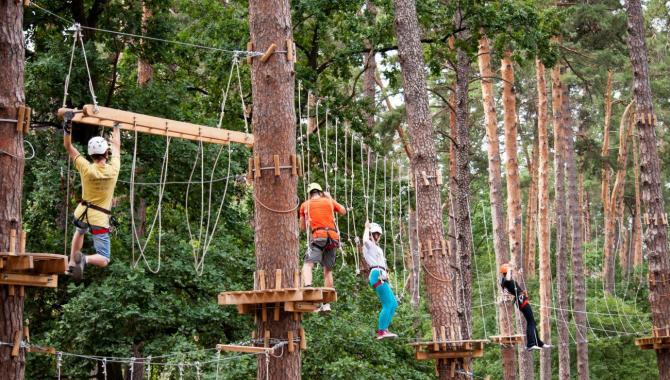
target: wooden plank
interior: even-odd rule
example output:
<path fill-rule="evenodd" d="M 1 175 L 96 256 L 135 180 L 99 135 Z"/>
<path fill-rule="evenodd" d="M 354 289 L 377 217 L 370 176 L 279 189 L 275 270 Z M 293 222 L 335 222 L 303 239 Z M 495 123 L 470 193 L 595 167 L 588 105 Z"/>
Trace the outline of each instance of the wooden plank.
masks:
<path fill-rule="evenodd" d="M 261 176 L 261 170 L 260 159 L 258 155 L 255 155 L 254 158 L 254 178 L 260 178 Z"/>
<path fill-rule="evenodd" d="M 6 263 L 5 264 L 5 271 L 11 272 L 16 271 L 22 271 L 34 269 L 34 258 L 31 256 L 20 255 L 18 256 L 7 256 L 5 259 Z"/>
<path fill-rule="evenodd" d="M 291 154 L 291 175 L 293 176 L 297 176 L 298 174 L 297 158 L 296 154 Z"/>
<path fill-rule="evenodd" d="M 254 52 L 253 51 L 253 42 L 249 41 L 247 44 L 247 52 L 250 53 Z M 251 65 L 253 57 L 249 54 L 248 54 L 246 58 L 246 60 L 247 64 Z"/>
<path fill-rule="evenodd" d="M 415 352 L 415 358 L 418 360 L 429 360 L 446 359 L 469 358 L 475 358 L 483 356 L 483 351 L 480 350 L 476 351 L 447 351 L 431 352 L 427 352 L 423 351 Z"/>
<path fill-rule="evenodd" d="M 275 278 L 275 289 L 282 289 L 282 270 L 280 269 L 276 269 Z"/>
<path fill-rule="evenodd" d="M 257 270 L 258 278 L 258 285 L 259 290 L 265 290 L 266 288 L 266 284 L 265 271 L 263 270 L 259 270 L 258 272 Z"/>
<path fill-rule="evenodd" d="M 319 307 L 319 303 L 315 302 L 284 302 L 284 310 L 287 312 L 315 312 Z"/>
<path fill-rule="evenodd" d="M 293 287 L 295 288 L 299 288 L 301 287 L 300 278 L 300 272 L 299 270 L 295 270 L 294 272 L 293 281 Z"/>
<path fill-rule="evenodd" d="M 262 308 L 261 310 L 262 320 L 263 322 L 267 322 L 267 308 L 265 304 L 264 304 L 260 307 Z"/>
<path fill-rule="evenodd" d="M 17 132 L 22 133 L 23 129 L 23 124 L 26 110 L 24 106 L 19 106 L 18 109 L 17 124 L 16 128 Z"/>
<path fill-rule="evenodd" d="M 22 230 L 19 234 L 19 253 L 21 254 L 25 254 L 26 240 L 26 232 Z"/>
<path fill-rule="evenodd" d="M 74 113 L 73 122 L 84 124 L 109 127 L 118 124 L 121 129 L 157 135 L 167 136 L 220 144 L 226 144 L 232 142 L 253 146 L 254 138 L 252 134 L 184 122 L 167 119 L 104 107 L 99 107 L 97 114 L 93 105 L 85 105 L 81 113 Z M 68 109 L 62 108 L 57 111 L 60 119 Z"/>
<path fill-rule="evenodd" d="M 39 260 L 35 261 L 34 266 L 34 272 L 41 274 L 61 274 L 67 272 L 68 259 L 64 255 L 61 259 L 43 260 Z"/>
<path fill-rule="evenodd" d="M 14 340 L 12 348 L 11 355 L 13 357 L 17 357 L 19 354 L 21 344 L 22 336 L 22 332 L 23 331 L 19 330 L 15 332 Z"/>
<path fill-rule="evenodd" d="M 30 346 L 27 350 L 27 352 L 34 353 L 41 353 L 55 355 L 57 350 L 53 347 L 46 347 Z"/>
<path fill-rule="evenodd" d="M 249 158 L 248 161 L 248 170 L 247 175 L 246 177 L 248 181 L 252 181 L 254 177 L 253 170 L 254 172 L 253 165 L 253 158 Z"/>
<path fill-rule="evenodd" d="M 11 254 L 15 255 L 17 254 L 16 249 L 16 231 L 15 229 L 11 229 L 10 232 L 10 246 L 9 250 L 11 253 Z"/>
<path fill-rule="evenodd" d="M 233 352 L 252 353 L 256 354 L 263 353 L 270 351 L 268 348 L 260 347 L 249 346 L 235 345 L 228 345 L 218 344 L 216 347 L 217 350 L 225 352 Z"/>
<path fill-rule="evenodd" d="M 269 60 L 269 59 L 273 54 L 277 48 L 277 45 L 273 43 L 268 47 L 268 48 L 265 53 L 261 56 L 260 61 L 264 63 Z"/>
<path fill-rule="evenodd" d="M 281 172 L 280 171 L 280 162 L 279 155 L 275 155 L 277 154 L 273 155 L 274 171 L 275 177 L 280 176 Z"/>
<path fill-rule="evenodd" d="M 442 348 L 444 350 L 448 349 L 447 348 L 446 340 L 446 328 L 445 326 L 441 326 L 440 329 L 441 337 L 442 343 L 443 341 Z"/>
<path fill-rule="evenodd" d="M 292 62 L 294 59 L 294 48 L 292 39 L 286 39 L 286 43 L 287 53 L 286 57 L 287 61 Z"/>
<path fill-rule="evenodd" d="M 30 129 L 31 121 L 32 108 L 30 107 L 26 107 L 26 113 L 24 117 L 23 132 L 24 135 L 28 135 Z"/>
<path fill-rule="evenodd" d="M 432 330 L 433 343 L 433 347 L 434 351 L 438 351 L 440 350 L 439 345 L 437 341 L 437 331 L 436 327 L 433 327 Z"/>
<path fill-rule="evenodd" d="M 280 303 L 276 303 L 274 308 L 273 311 L 273 320 L 275 321 L 279 321 L 280 317 L 281 305 Z"/>
<path fill-rule="evenodd" d="M 264 345 L 266 348 L 269 347 L 270 337 L 270 330 L 268 329 L 265 330 L 264 341 Z"/>
<path fill-rule="evenodd" d="M 57 275 L 34 275 L 22 274 L 2 273 L 0 276 L 0 285 L 20 285 L 40 287 L 48 287 L 53 288 L 57 287 L 58 278 Z"/>
<path fill-rule="evenodd" d="M 289 330 L 287 339 L 288 341 L 288 352 L 291 353 L 295 351 L 295 348 L 293 331 Z"/>
<path fill-rule="evenodd" d="M 281 302 L 303 301 L 314 302 L 323 302 L 328 303 L 337 301 L 337 294 L 333 288 L 301 288 L 297 289 L 291 288 L 284 288 L 279 290 L 274 289 L 238 292 L 224 292 L 219 294 L 218 298 L 219 304 L 224 305 L 253 304 L 263 304 Z M 260 279 L 265 278 L 262 275 Z"/>
<path fill-rule="evenodd" d="M 305 334 L 305 330 L 302 328 L 300 328 L 299 332 L 300 340 L 299 344 L 300 350 L 304 350 L 307 348 L 307 344 Z"/>

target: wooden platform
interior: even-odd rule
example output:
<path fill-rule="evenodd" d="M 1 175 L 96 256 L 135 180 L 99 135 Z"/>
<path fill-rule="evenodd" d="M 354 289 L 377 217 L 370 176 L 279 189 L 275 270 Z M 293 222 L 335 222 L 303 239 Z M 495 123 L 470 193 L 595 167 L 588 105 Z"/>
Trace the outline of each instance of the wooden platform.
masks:
<path fill-rule="evenodd" d="M 246 133 L 167 119 L 104 107 L 98 107 L 97 112 L 94 105 L 85 105 L 82 110 L 75 110 L 64 108 L 58 109 L 58 116 L 62 119 L 67 111 L 75 112 L 72 120 L 76 123 L 107 127 L 118 125 L 121 129 L 143 133 L 180 138 L 218 144 L 238 143 L 252 146 L 254 142 L 254 135 Z"/>
<path fill-rule="evenodd" d="M 475 358 L 482 357 L 484 353 L 484 345 L 489 340 L 457 340 L 455 341 L 431 341 L 411 343 L 410 345 L 414 347 L 415 353 L 415 358 L 418 360 L 455 359 L 468 358 Z"/>
<path fill-rule="evenodd" d="M 221 305 L 236 305 L 240 314 L 248 314 L 254 312 L 265 305 L 272 304 L 275 308 L 277 304 L 281 304 L 284 311 L 289 312 L 312 312 L 316 310 L 321 303 L 327 303 L 337 301 L 337 294 L 334 288 L 310 288 L 285 288 L 260 290 L 224 292 L 219 294 L 217 302 Z"/>
<path fill-rule="evenodd" d="M 518 334 L 520 335 L 500 336 L 490 336 L 489 339 L 492 343 L 504 346 L 507 346 L 521 344 L 524 342 L 524 335 Z"/>
<path fill-rule="evenodd" d="M 670 336 L 657 336 L 655 337 L 649 337 L 639 338 L 635 340 L 635 345 L 639 347 L 640 349 L 645 350 L 661 350 L 670 349 Z"/>
<path fill-rule="evenodd" d="M 25 232 L 18 232 L 14 229 L 10 233 L 10 248 L 13 252 L 0 252 L 0 285 L 14 285 L 19 286 L 19 292 L 23 291 L 23 286 L 45 287 L 56 288 L 58 283 L 58 274 L 64 274 L 67 269 L 68 261 L 68 256 L 46 253 L 25 253 Z M 15 290 L 10 289 L 10 294 Z M 17 243 L 17 234 L 19 238 Z"/>

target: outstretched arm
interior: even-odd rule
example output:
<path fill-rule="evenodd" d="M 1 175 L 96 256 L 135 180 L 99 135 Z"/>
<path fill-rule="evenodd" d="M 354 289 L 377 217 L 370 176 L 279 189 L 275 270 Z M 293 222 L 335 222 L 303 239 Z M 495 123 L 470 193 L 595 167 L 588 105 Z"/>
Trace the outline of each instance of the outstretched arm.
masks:
<path fill-rule="evenodd" d="M 71 135 L 72 123 L 70 118 L 68 121 L 67 115 L 64 122 L 63 129 L 64 133 L 63 144 L 70 158 L 74 160 L 80 154 L 76 148 L 72 144 L 71 139 Z"/>
<path fill-rule="evenodd" d="M 366 220 L 363 235 L 363 243 L 366 244 L 370 242 L 371 241 L 370 239 L 369 226 L 370 224 L 368 220 Z"/>
<path fill-rule="evenodd" d="M 112 156 L 120 157 L 121 143 L 120 133 L 120 129 L 117 125 L 113 129 L 111 143 Z"/>

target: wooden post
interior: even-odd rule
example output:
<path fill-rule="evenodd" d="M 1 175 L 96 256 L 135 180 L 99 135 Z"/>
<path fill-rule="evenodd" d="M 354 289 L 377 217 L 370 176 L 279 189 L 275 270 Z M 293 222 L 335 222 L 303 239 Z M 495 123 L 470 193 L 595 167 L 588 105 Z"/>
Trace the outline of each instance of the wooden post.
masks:
<path fill-rule="evenodd" d="M 25 255 L 26 241 L 26 232 L 22 230 L 21 229 L 20 236 L 20 244 L 19 253 L 23 255 L 24 253 Z"/>
<path fill-rule="evenodd" d="M 247 44 L 247 52 L 249 53 L 253 53 L 253 42 L 249 41 Z M 247 54 L 246 60 L 247 64 L 251 65 L 253 57 L 249 54 L 248 56 Z"/>
<path fill-rule="evenodd" d="M 287 341 L 288 339 L 288 352 L 291 353 L 295 351 L 294 338 L 294 334 L 292 330 L 289 330 L 287 334 L 288 334 Z"/>
<path fill-rule="evenodd" d="M 9 252 L 14 255 L 17 254 L 16 247 L 17 232 L 15 229 L 11 229 L 10 232 L 10 243 Z"/>
<path fill-rule="evenodd" d="M 275 51 L 277 47 L 277 45 L 273 43 L 273 44 L 270 45 L 265 53 L 261 56 L 260 61 L 264 63 L 267 62 L 272 55 Z"/>
<path fill-rule="evenodd" d="M 15 332 L 15 335 L 12 349 L 11 354 L 12 357 L 17 357 L 19 354 L 22 336 L 22 331 L 20 330 Z"/>
<path fill-rule="evenodd" d="M 304 350 L 307 348 L 307 344 L 305 334 L 305 332 L 303 328 L 300 328 L 299 332 L 300 338 L 300 350 Z"/>

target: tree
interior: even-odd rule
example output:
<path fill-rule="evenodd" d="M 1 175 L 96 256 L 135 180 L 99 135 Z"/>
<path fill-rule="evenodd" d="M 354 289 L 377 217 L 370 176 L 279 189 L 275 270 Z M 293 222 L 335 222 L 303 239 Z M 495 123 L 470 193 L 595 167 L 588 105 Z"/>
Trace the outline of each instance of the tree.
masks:
<path fill-rule="evenodd" d="M 138 59 L 138 67 L 137 80 L 140 87 L 144 86 L 152 80 L 153 76 L 153 67 L 146 57 L 140 56 Z M 148 24 L 152 16 L 152 12 L 151 10 L 144 0 L 142 2 L 142 12 L 141 25 L 143 34 L 147 33 Z M 140 44 L 143 45 L 144 41 L 141 41 Z"/>
<path fill-rule="evenodd" d="M 16 120 L 19 107 L 25 104 L 24 87 L 24 40 L 22 27 L 23 13 L 23 3 L 10 0 L 0 0 L 0 62 L 3 74 L 0 78 L 0 119 Z M 21 228 L 21 210 L 24 164 L 23 133 L 18 131 L 16 122 L 0 121 L 0 203 L 0 251 L 6 252 L 18 248 L 10 246 L 10 231 Z M 0 342 L 13 342 L 17 332 L 23 332 L 24 295 L 17 291 L 10 295 L 10 286 L 0 286 L 0 299 L 2 303 L 0 310 Z M 20 350 L 17 357 L 10 356 L 13 347 L 4 345 L 0 347 L 0 379 L 23 379 L 25 368 L 25 350 Z"/>
<path fill-rule="evenodd" d="M 256 268 L 268 274 L 268 283 L 274 283 L 275 269 L 282 269 L 282 283 L 295 287 L 293 275 L 298 269 L 297 253 L 299 248 L 297 222 L 294 211 L 297 194 L 297 178 L 284 170 L 280 176 L 264 175 L 254 181 L 254 197 L 257 201 L 255 209 L 255 229 Z M 260 158 L 261 166 L 271 166 L 275 154 L 287 163 L 296 149 L 294 98 L 294 75 L 293 62 L 286 59 L 285 54 L 274 54 L 265 62 L 254 58 L 252 67 L 253 131 L 255 139 L 254 155 Z M 291 13 L 289 0 L 250 0 L 249 5 L 249 25 L 251 40 L 255 50 L 265 50 L 275 43 L 281 51 L 292 38 Z M 285 352 L 281 358 L 271 357 L 266 374 L 265 357 L 258 357 L 257 379 L 274 378 L 299 379 L 301 371 L 300 353 L 297 349 L 294 353 Z M 257 325 L 257 336 L 263 336 L 265 329 L 269 329 L 271 338 L 286 339 L 289 331 L 297 331 L 301 323 L 293 320 L 290 313 L 281 313 L 279 321 L 269 321 L 264 327 L 262 322 Z M 285 213 L 272 210 L 287 210 Z"/>
<path fill-rule="evenodd" d="M 627 4 L 629 55 L 633 70 L 634 86 L 634 98 L 636 106 L 636 125 L 640 140 L 640 177 L 642 184 L 642 201 L 646 212 L 651 218 L 645 236 L 649 269 L 649 296 L 653 325 L 655 329 L 665 328 L 670 325 L 670 303 L 665 299 L 670 292 L 670 284 L 667 280 L 670 270 L 668 258 L 669 250 L 665 218 L 664 199 L 662 191 L 661 172 L 657 144 L 651 91 L 645 38 L 644 21 L 640 0 L 628 0 Z M 670 351 L 666 350 L 656 350 L 659 378 L 664 379 L 670 378 Z"/>
<path fill-rule="evenodd" d="M 426 186 L 421 178 L 422 173 L 437 173 L 437 155 L 433 135 L 432 121 L 428 106 L 428 98 L 422 51 L 419 38 L 419 30 L 415 2 L 411 0 L 394 0 L 396 33 L 398 45 L 398 54 L 402 72 L 408 129 L 413 153 L 411 164 L 411 170 L 417 183 L 416 190 L 417 203 L 421 206 L 416 210 L 419 223 L 418 228 L 419 244 L 425 249 L 430 246 L 437 247 L 444 235 L 439 188 L 434 180 Z M 425 281 L 433 327 L 446 326 L 448 331 L 461 330 L 460 319 L 458 314 L 457 287 L 453 280 L 455 274 L 449 265 L 454 258 L 443 258 L 437 254 L 425 254 L 423 262 L 425 269 Z M 440 379 L 448 378 L 450 370 L 444 361 L 438 361 L 437 369 Z M 449 336 L 448 339 L 458 339 L 459 337 Z"/>
<path fill-rule="evenodd" d="M 549 282 L 551 277 L 551 264 L 550 245 L 551 229 L 549 217 L 549 153 L 547 93 L 545 75 L 545 68 L 542 62 L 537 58 L 536 63 L 536 71 L 538 98 L 538 144 L 539 148 L 538 177 L 538 209 L 539 213 L 538 222 L 539 271 L 540 289 L 540 305 L 546 305 L 551 299 L 551 287 Z M 550 336 L 549 309 L 545 307 L 540 307 L 540 336 L 546 343 Z"/>
<path fill-rule="evenodd" d="M 481 78 L 482 97 L 486 127 L 489 181 L 489 196 L 491 207 L 496 264 L 497 268 L 509 261 L 509 246 L 505 221 L 505 213 L 502 196 L 501 166 L 497 128 L 497 121 L 493 91 L 491 61 L 489 43 L 487 37 L 482 37 L 479 42 L 478 62 Z M 501 299 L 498 303 L 499 313 L 498 321 L 501 336 L 514 336 L 515 318 L 514 302 L 505 302 Z M 503 379 L 517 379 L 517 362 L 514 347 L 508 347 L 502 346 Z M 502 295 L 501 288 L 497 286 L 499 295 Z"/>

